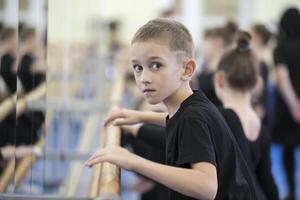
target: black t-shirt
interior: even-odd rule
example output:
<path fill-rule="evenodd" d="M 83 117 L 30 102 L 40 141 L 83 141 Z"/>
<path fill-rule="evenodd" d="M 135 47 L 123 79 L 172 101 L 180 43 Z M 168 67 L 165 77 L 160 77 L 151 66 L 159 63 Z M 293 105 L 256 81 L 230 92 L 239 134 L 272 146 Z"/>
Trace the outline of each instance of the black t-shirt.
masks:
<path fill-rule="evenodd" d="M 276 200 L 279 199 L 277 190 L 271 171 L 270 150 L 271 138 L 269 133 L 265 127 L 262 127 L 258 138 L 254 141 L 248 140 L 245 134 L 240 120 L 236 113 L 231 109 L 226 109 L 220 108 L 220 112 L 224 117 L 232 132 L 236 138 L 240 148 L 249 167 L 255 175 L 259 185 L 268 199 Z"/>
<path fill-rule="evenodd" d="M 165 145 L 166 129 L 165 127 L 153 124 L 143 124 L 140 128 L 137 135 L 137 138 L 144 141 L 148 144 L 152 146 L 157 149 L 165 151 Z"/>
<path fill-rule="evenodd" d="M 11 93 L 15 93 L 16 91 L 16 81 L 17 83 L 16 75 L 12 70 L 16 59 L 12 54 L 8 53 L 6 54 L 5 54 L 1 57 L 0 72 L 1 76 L 2 76 L 4 81 L 10 92 Z"/>
<path fill-rule="evenodd" d="M 147 158 L 155 162 L 164 164 L 165 162 L 165 134 L 166 132 L 165 127 L 160 126 L 152 124 L 144 124 L 139 129 L 137 137 L 138 141 L 142 141 L 149 145 L 150 148 L 151 156 Z M 168 189 L 164 186 L 159 183 L 156 182 L 156 183 L 153 189 L 145 194 L 142 195 L 141 199 L 144 200 L 165 200 L 169 197 L 167 196 L 168 192 Z"/>
<path fill-rule="evenodd" d="M 216 199 L 237 199 L 241 200 L 246 199 L 257 199 L 253 176 L 244 159 L 236 141 L 224 119 L 217 109 L 207 98 L 201 91 L 194 91 L 194 93 L 183 102 L 178 110 L 172 118 L 167 118 L 166 153 L 166 161 L 167 165 L 185 168 L 191 168 L 191 163 L 208 162 L 214 165 L 217 169 L 218 189 Z M 176 200 L 189 200 L 194 199 L 169 189 L 169 199 Z"/>

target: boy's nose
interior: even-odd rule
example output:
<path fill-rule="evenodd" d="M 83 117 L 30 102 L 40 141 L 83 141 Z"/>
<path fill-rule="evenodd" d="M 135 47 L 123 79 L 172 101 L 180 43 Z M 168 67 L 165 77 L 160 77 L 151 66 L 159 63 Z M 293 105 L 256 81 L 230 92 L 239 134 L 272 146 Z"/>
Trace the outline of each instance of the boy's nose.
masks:
<path fill-rule="evenodd" d="M 144 70 L 141 75 L 141 82 L 145 84 L 150 83 L 151 83 L 151 79 L 149 71 L 148 73 L 147 70 Z"/>

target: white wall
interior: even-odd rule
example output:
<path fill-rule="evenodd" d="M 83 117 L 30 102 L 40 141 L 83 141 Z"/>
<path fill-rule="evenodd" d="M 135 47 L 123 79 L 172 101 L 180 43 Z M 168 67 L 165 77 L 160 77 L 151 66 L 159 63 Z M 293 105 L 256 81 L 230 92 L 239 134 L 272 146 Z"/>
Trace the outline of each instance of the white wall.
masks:
<path fill-rule="evenodd" d="M 4 7 L 3 16 L 2 14 L 4 24 L 7 24 L 5 25 L 10 26 L 17 27 L 18 23 L 18 4 L 18 0 L 6 0 L 4 3 Z"/>
<path fill-rule="evenodd" d="M 283 11 L 289 6 L 297 6 L 300 10 L 300 0 L 254 0 L 254 10 L 253 19 L 254 21 L 263 22 L 274 22 L 278 21 Z"/>
<path fill-rule="evenodd" d="M 157 16 L 161 8 L 170 6 L 174 0 L 49 0 L 49 30 L 51 33 L 52 41 L 61 40 L 66 37 L 66 32 L 69 39 L 76 41 L 84 41 L 89 35 L 88 25 L 92 19 L 106 20 L 117 19 L 121 20 L 122 24 L 121 34 L 120 35 L 123 41 L 129 42 L 132 36 L 137 29 L 148 20 Z M 275 23 L 278 20 L 282 12 L 287 6 L 292 5 L 300 6 L 300 0 L 238 0 L 238 6 L 239 10 L 237 18 L 238 20 L 244 28 L 255 22 Z M 199 37 L 201 34 L 201 27 L 197 27 L 197 19 L 201 20 L 201 13 L 206 13 L 202 10 L 205 2 L 210 0 L 182 0 L 183 10 L 183 22 L 186 21 L 195 37 L 200 29 Z M 198 18 L 194 11 L 199 11 L 199 18 Z M 18 0 L 6 0 L 12 3 Z M 192 6 L 187 6 L 188 2 L 192 4 Z M 39 0 L 30 0 L 34 2 Z"/>
<path fill-rule="evenodd" d="M 70 32 L 69 34 L 70 40 L 79 41 L 85 41 L 88 35 L 88 25 L 92 19 L 107 20 L 116 19 L 121 20 L 122 26 L 122 30 L 121 34 L 122 39 L 128 42 L 138 27 L 153 17 L 157 16 L 159 4 L 156 1 L 150 0 L 89 0 L 49 0 L 49 23 L 48 25 L 52 41 L 59 40 L 65 37 L 65 31 Z"/>

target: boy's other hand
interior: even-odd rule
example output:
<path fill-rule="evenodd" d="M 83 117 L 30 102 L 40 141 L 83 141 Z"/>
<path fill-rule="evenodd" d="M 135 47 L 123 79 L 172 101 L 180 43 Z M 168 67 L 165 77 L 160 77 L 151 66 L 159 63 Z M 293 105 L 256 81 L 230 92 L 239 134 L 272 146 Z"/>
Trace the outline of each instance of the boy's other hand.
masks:
<path fill-rule="evenodd" d="M 114 126 L 132 125 L 141 122 L 141 111 L 132 110 L 126 109 L 114 109 L 116 110 L 112 110 L 107 116 L 104 121 L 104 126 L 106 126 L 110 123 L 112 122 Z"/>
<path fill-rule="evenodd" d="M 95 153 L 85 162 L 85 166 L 89 167 L 93 167 L 96 164 L 104 162 L 108 162 L 116 165 L 127 170 L 132 170 L 133 166 L 132 165 L 137 156 L 124 148 L 117 146 L 110 146 L 112 147 L 107 147 L 99 150 Z"/>

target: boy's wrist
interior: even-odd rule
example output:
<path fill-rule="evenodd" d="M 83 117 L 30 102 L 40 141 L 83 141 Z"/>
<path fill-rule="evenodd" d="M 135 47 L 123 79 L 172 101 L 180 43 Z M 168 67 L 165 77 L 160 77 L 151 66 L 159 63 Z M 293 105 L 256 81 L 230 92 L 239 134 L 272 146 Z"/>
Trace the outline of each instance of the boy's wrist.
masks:
<path fill-rule="evenodd" d="M 138 120 L 139 118 L 139 123 L 146 123 L 149 119 L 147 117 L 149 113 L 149 111 L 146 111 L 142 112 L 144 111 L 139 111 Z"/>
<path fill-rule="evenodd" d="M 132 160 L 131 161 L 131 170 L 134 171 L 138 172 L 141 167 L 141 165 L 143 162 L 143 158 L 135 154 L 133 154 L 134 156 Z"/>

